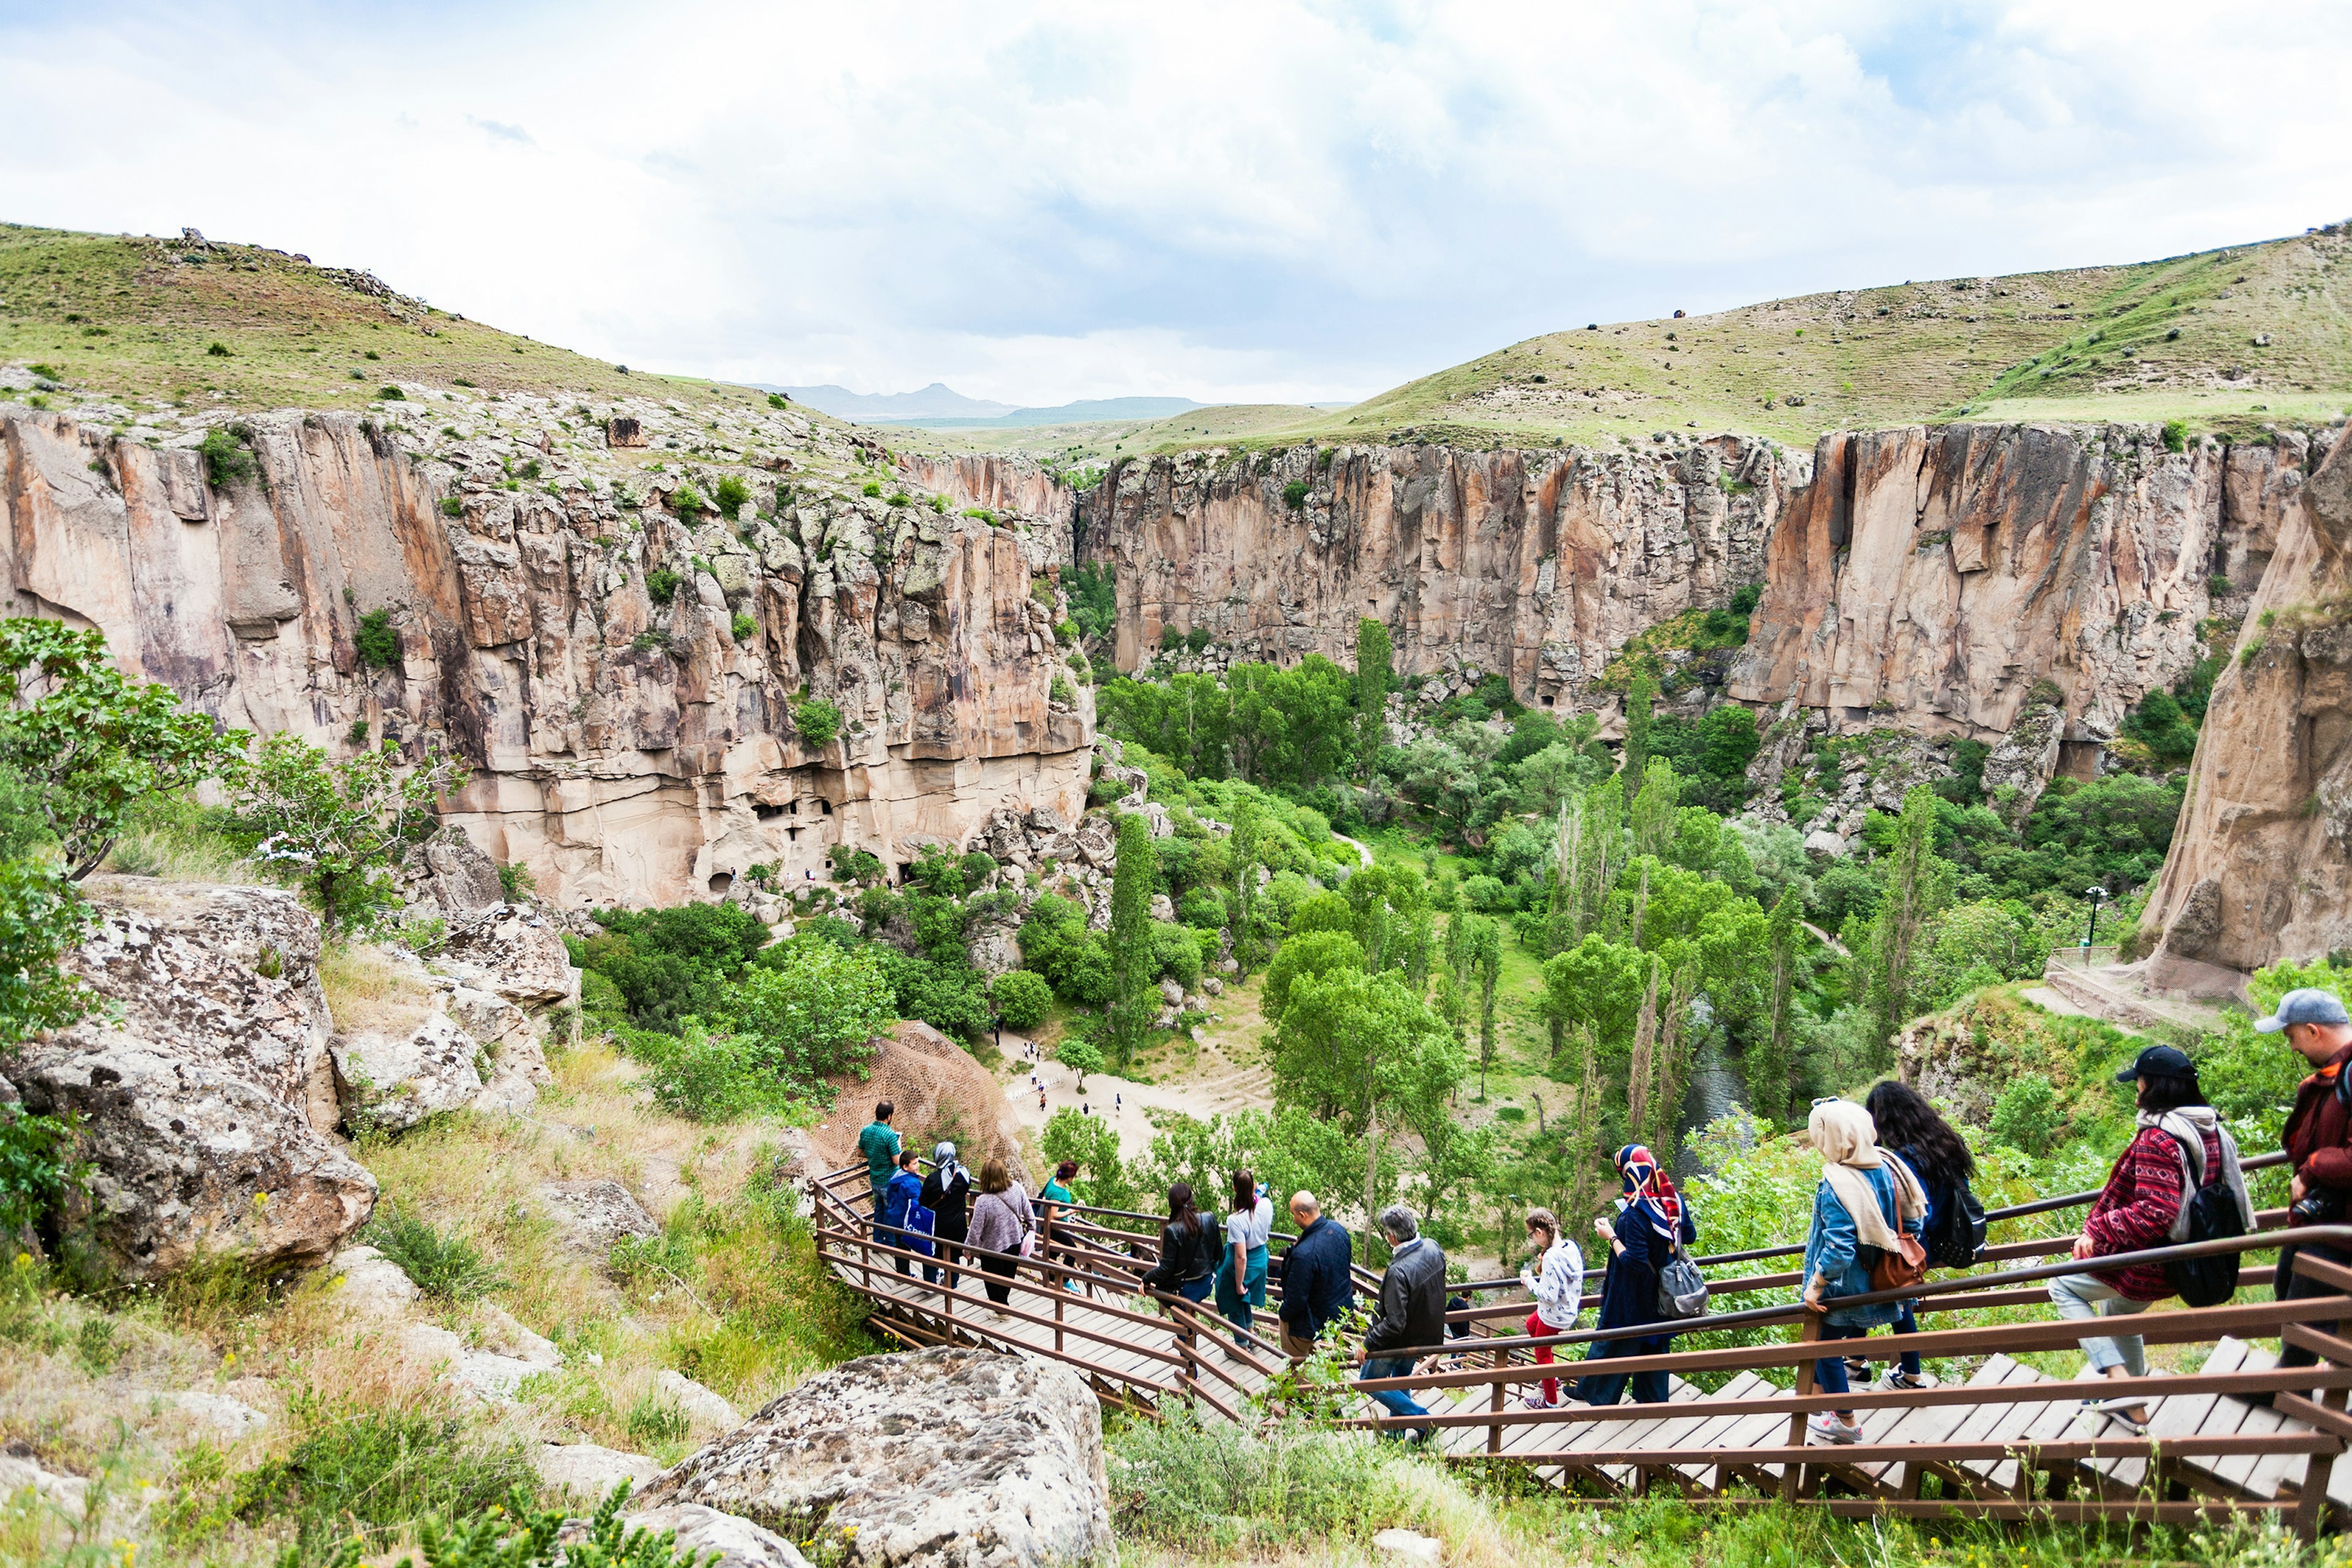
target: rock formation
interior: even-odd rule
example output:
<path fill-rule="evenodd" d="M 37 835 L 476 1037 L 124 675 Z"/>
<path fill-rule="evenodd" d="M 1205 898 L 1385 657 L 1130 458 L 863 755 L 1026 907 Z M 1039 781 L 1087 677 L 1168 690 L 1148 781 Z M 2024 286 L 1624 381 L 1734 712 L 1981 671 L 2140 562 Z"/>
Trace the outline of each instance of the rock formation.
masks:
<path fill-rule="evenodd" d="M 696 1503 L 751 1521 L 791 1538 L 840 1542 L 845 1561 L 875 1568 L 1018 1568 L 1093 1561 L 1112 1548 L 1098 1408 L 1082 1379 L 1058 1364 L 953 1346 L 846 1362 L 773 1401 L 738 1431 L 688 1458 L 646 1489 L 637 1503 L 649 1510 Z"/>
<path fill-rule="evenodd" d="M 15 610 L 100 626 L 120 661 L 237 727 L 296 732 L 330 748 L 436 739 L 477 769 L 445 814 L 496 860 L 523 862 L 556 904 L 672 902 L 729 892 L 753 864 L 821 879 L 828 847 L 849 843 L 902 865 L 929 839 L 960 845 L 998 806 L 1082 809 L 1092 692 L 1063 677 L 1055 574 L 1066 559 L 1067 528 L 982 520 L 872 495 L 808 468 L 816 458 L 854 465 L 875 455 L 798 415 L 729 413 L 725 426 L 646 398 L 626 406 L 649 450 L 615 452 L 576 426 L 559 399 L 419 390 L 376 416 L 274 414 L 240 426 L 255 477 L 214 487 L 192 430 L 133 426 L 124 434 L 30 410 L 0 415 L 0 546 Z M 763 490 L 731 521 L 710 510 L 714 481 L 687 458 L 745 464 L 757 446 L 797 452 L 769 466 L 808 473 Z M 383 611 L 397 641 L 388 665 L 362 656 L 362 617 Z M 833 704 L 840 733 L 818 745 L 801 728 L 806 701 Z"/>
<path fill-rule="evenodd" d="M 2225 990 L 2236 975 L 2283 957 L 2306 958 L 2352 944 L 2352 443 L 2339 433 L 2309 480 L 2290 490 L 2269 563 L 2231 663 L 2217 679 L 2194 762 L 2181 823 L 2139 928 L 2141 942 L 2157 944 L 2149 978 L 2160 984 Z"/>
<path fill-rule="evenodd" d="M 877 1041 L 877 1053 L 861 1073 L 838 1075 L 829 1080 L 838 1097 L 831 1115 L 807 1136 L 822 1170 L 835 1170 L 856 1162 L 856 1137 L 877 1101 L 890 1100 L 898 1110 L 894 1121 L 908 1145 L 929 1157 L 928 1137 L 946 1137 L 960 1142 L 959 1158 L 976 1173 L 986 1157 L 1004 1157 L 1017 1180 L 1034 1190 L 1024 1173 L 1016 1126 L 1009 1116 L 1002 1085 L 971 1054 L 937 1029 L 918 1020 L 900 1020 L 890 1036 Z"/>
<path fill-rule="evenodd" d="M 139 1280 L 165 1275 L 206 1254 L 243 1253 L 264 1266 L 318 1264 L 372 1214 L 377 1189 L 373 1176 L 329 1141 L 339 1115 L 330 1043 L 331 1025 L 316 971 L 318 924 L 290 893 L 268 889 L 173 885 L 144 879 L 97 877 L 84 886 L 101 915 L 94 936 L 67 962 L 105 1004 L 78 1025 L 21 1048 L 10 1069 L 32 1110 L 83 1116 L 92 1229 L 125 1276 Z"/>

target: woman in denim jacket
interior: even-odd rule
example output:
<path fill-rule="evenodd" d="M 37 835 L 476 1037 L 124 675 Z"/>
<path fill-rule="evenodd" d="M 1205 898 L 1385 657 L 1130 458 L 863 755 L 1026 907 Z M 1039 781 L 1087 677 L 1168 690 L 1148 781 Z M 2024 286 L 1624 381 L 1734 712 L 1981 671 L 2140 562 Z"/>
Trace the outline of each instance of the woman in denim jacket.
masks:
<path fill-rule="evenodd" d="M 1876 1146 L 1874 1126 L 1864 1109 L 1849 1101 L 1833 1100 L 1814 1105 L 1809 1122 L 1810 1138 L 1825 1161 L 1803 1259 L 1803 1306 L 1824 1316 L 1820 1337 L 1824 1341 L 1864 1337 L 1871 1328 L 1894 1322 L 1902 1310 L 1896 1301 L 1828 1309 L 1824 1300 L 1870 1292 L 1872 1265 L 1878 1252 L 1895 1249 L 1898 1235 L 1918 1236 L 1923 1230 L 1926 1199 L 1916 1176 L 1898 1160 L 1887 1159 Z M 1862 1432 L 1852 1410 L 1817 1415 L 1808 1420 L 1808 1436 L 1834 1444 L 1858 1443 Z M 1831 1355 L 1816 1362 L 1817 1387 L 1824 1394 L 1844 1394 L 1850 1387 L 1843 1358 Z"/>

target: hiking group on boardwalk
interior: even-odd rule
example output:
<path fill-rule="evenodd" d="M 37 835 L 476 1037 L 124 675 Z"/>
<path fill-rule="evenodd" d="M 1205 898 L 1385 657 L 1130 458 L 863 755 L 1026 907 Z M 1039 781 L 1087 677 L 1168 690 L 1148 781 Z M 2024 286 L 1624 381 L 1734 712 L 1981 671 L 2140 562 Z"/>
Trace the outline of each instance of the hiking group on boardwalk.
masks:
<path fill-rule="evenodd" d="M 1970 1187 L 1977 1163 L 1961 1136 L 1916 1089 L 1886 1079 L 1859 1102 L 1827 1097 L 1811 1106 L 1805 1136 L 1822 1160 L 1802 1253 L 1800 1301 L 1826 1352 L 1811 1364 L 1811 1384 L 1822 1396 L 1844 1396 L 1870 1376 L 1871 1362 L 1832 1348 L 1885 1328 L 1899 1339 L 1919 1332 L 1912 1290 L 1935 1268 L 1964 1269 L 1980 1260 L 1988 1222 Z M 2195 1308 L 2230 1300 L 2238 1287 L 2238 1252 L 2098 1264 L 2186 1242 L 2245 1237 L 2257 1224 L 2237 1145 L 2182 1051 L 2152 1045 L 2113 1075 L 2134 1091 L 2135 1128 L 2071 1245 L 2081 1269 L 2046 1279 L 2047 1298 L 2063 1319 L 2077 1323 L 2089 1373 L 2106 1380 L 2147 1375 L 2143 1340 L 2114 1322 L 2175 1296 Z M 1690 1255 L 1704 1221 L 1649 1148 L 1633 1142 L 1612 1155 L 1621 1190 L 1610 1214 L 1591 1223 L 1601 1273 L 1591 1330 L 1583 1331 L 1589 1274 L 1584 1248 L 1551 1209 L 1528 1210 L 1525 1338 L 1538 1365 L 1559 1370 L 1525 1395 L 1527 1408 L 1666 1403 L 1670 1380 L 1662 1369 L 1612 1372 L 1610 1363 L 1661 1355 L 1707 1310 L 1707 1285 Z M 1173 1183 L 1144 1291 L 1215 1310 L 1246 1353 L 1273 1287 L 1279 1349 L 1295 1368 L 1330 1345 L 1356 1314 L 1355 1239 L 1310 1191 L 1288 1197 L 1293 1239 L 1271 1258 L 1276 1198 L 1244 1168 L 1207 1211 L 1189 1182 Z M 1080 1211 L 1069 1185 L 1079 1167 L 1066 1161 L 1034 1200 L 991 1158 L 975 1185 L 949 1142 L 937 1145 L 930 1174 L 919 1180 L 882 1104 L 857 1144 L 874 1186 L 875 1239 L 919 1255 L 927 1282 L 954 1286 L 957 1263 L 973 1253 L 999 1318 L 1020 1258 L 1036 1257 L 1078 1268 L 1077 1242 L 1054 1226 Z M 2347 1259 L 2333 1247 L 2297 1247 L 2294 1229 L 2342 1223 L 2352 1191 L 2352 1018 L 2331 993 L 2299 989 L 2253 1026 L 2276 1034 L 2310 1066 L 2281 1138 L 2292 1173 L 2288 1237 L 2276 1275 L 2280 1300 L 2336 1292 L 2289 1264 L 2298 1249 L 2336 1264 Z M 1383 1414 L 1382 1436 L 1424 1441 L 1434 1434 L 1410 1383 L 1425 1360 L 1451 1354 L 1449 1309 L 1446 1255 L 1412 1207 L 1395 1203 L 1372 1217 L 1390 1254 L 1361 1331 L 1355 1380 Z M 2085 1429 L 2145 1436 L 2150 1415 L 2142 1394 L 2082 1400 Z M 1863 1442 L 1864 1410 L 1835 1407 L 1808 1415 L 1806 1440 L 1832 1447 Z M 1932 1388 L 1918 1354 L 1892 1348 L 1872 1388 L 1890 1392 Z M 1582 1342 L 1580 1367 L 1557 1361 L 1553 1342 L 1569 1334 Z M 2290 1343 L 2279 1365 L 2311 1365 L 2314 1352 Z"/>

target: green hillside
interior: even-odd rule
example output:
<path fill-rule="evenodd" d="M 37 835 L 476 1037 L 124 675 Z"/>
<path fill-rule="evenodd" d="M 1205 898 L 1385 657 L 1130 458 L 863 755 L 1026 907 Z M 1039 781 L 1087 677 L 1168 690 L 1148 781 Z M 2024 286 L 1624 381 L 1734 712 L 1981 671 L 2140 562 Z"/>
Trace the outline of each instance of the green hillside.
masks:
<path fill-rule="evenodd" d="M 519 391 L 765 402 L 751 389 L 632 372 L 427 307 L 365 274 L 318 267 L 286 252 L 253 246 L 85 234 L 0 224 L 0 365 L 20 365 L 83 392 L 118 400 L 239 408 L 364 406 L 386 381 L 418 381 Z"/>
<path fill-rule="evenodd" d="M 1341 412 L 1269 421 L 1267 410 L 1209 409 L 1119 433 L 1126 453 L 1223 443 L 1265 447 L 1301 441 L 1441 440 L 1484 446 L 1605 443 L 1675 427 L 1741 431 L 1806 445 L 1826 430 L 1967 417 L 2021 420 L 2185 419 L 2197 427 L 2340 417 L 2352 404 L 2352 226 L 2334 225 L 2307 235 L 2137 265 L 1899 284 L 1775 300 L 1717 313 L 1568 330 L 1536 338 L 1407 384 Z"/>

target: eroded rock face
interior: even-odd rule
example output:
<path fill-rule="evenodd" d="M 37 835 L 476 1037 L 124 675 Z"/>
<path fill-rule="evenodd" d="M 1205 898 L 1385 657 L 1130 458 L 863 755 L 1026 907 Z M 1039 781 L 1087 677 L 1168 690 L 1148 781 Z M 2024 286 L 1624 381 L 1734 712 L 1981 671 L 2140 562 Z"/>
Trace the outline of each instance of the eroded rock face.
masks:
<path fill-rule="evenodd" d="M 210 491 L 190 450 L 158 448 L 29 409 L 0 415 L 0 549 L 11 581 L 45 608 L 100 627 L 122 664 L 236 727 L 293 732 L 344 755 L 354 721 L 412 750 L 432 737 L 476 770 L 447 818 L 490 860 L 527 865 L 542 896 L 565 908 L 707 899 L 761 863 L 796 882 L 843 842 L 902 864 L 919 838 L 961 844 L 997 806 L 1083 809 L 1093 689 L 1055 701 L 1061 605 L 1050 579 L 1067 558 L 1066 530 L 1013 528 L 859 496 L 795 502 L 740 524 L 664 510 L 684 472 L 636 470 L 625 481 L 583 469 L 587 458 L 549 455 L 551 485 L 509 492 L 502 475 L 525 444 L 488 426 L 509 398 L 466 415 L 477 436 L 455 443 L 434 434 L 452 410 L 261 416 L 248 421 L 264 483 Z M 489 900 L 480 862 L 454 841 L 421 869 L 442 902 L 459 909 Z M 396 668 L 370 668 L 353 642 L 359 616 L 389 609 L 401 641 Z M 793 711 L 803 692 L 841 710 L 842 734 L 823 748 L 804 742 Z M 646 576 L 664 567 L 688 579 L 672 599 L 655 604 Z M 774 418 L 777 440 L 814 440 L 804 419 Z M 634 417 L 667 427 L 670 414 L 648 402 Z"/>
<path fill-rule="evenodd" d="M 958 1347 L 859 1359 L 833 1369 L 774 1401 L 735 1433 L 691 1456 L 646 1489 L 645 1505 L 701 1504 L 793 1536 L 819 1524 L 828 1540 L 848 1535 L 848 1559 L 876 1568 L 909 1564 L 996 1568 L 1077 1563 L 1108 1555 L 1112 1548 L 1098 1409 L 1082 1380 L 1056 1364 Z"/>
<path fill-rule="evenodd" d="M 264 1265 L 320 1263 L 372 1214 L 377 1189 L 371 1173 L 328 1141 L 332 1123 L 313 1125 L 321 1079 L 331 1079 L 328 1013 L 317 981 L 318 924 L 290 893 L 272 889 L 174 884 L 137 878 L 98 877 L 84 885 L 102 921 L 90 941 L 67 962 L 108 1004 L 78 1025 L 23 1048 L 12 1074 L 32 1110 L 86 1116 L 95 1232 L 122 1270 L 133 1279 L 166 1275 L 205 1253 L 240 1253 Z"/>
<path fill-rule="evenodd" d="M 2207 970 L 2250 971 L 2285 956 L 2305 959 L 2352 944 L 2352 625 L 2344 607 L 2352 593 L 2352 442 L 2338 435 L 2319 468 L 2298 488 L 2279 528 L 2275 550 L 2232 659 L 2217 679 L 2194 760 L 2188 798 L 2164 869 L 2138 928 L 2143 942 L 2157 942 L 2149 978 L 2159 984 L 2213 990 Z"/>

